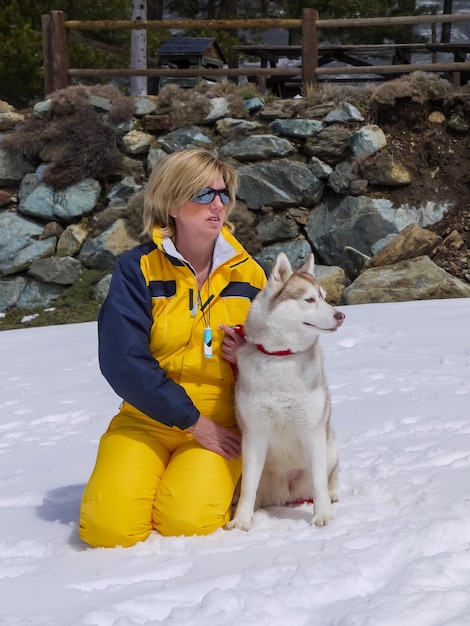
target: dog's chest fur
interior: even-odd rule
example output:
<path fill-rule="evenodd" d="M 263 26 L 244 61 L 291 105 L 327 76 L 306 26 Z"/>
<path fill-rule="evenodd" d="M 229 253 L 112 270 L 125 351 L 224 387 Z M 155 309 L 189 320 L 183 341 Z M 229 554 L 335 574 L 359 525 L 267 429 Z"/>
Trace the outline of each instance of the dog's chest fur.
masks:
<path fill-rule="evenodd" d="M 240 372 L 236 387 L 236 403 L 239 413 L 239 419 L 243 420 L 244 415 L 256 416 L 256 428 L 264 427 L 289 430 L 295 423 L 295 428 L 312 427 L 312 417 L 323 419 L 324 408 L 328 401 L 328 391 L 324 379 L 322 365 L 322 356 L 320 348 L 316 342 L 311 348 L 301 353 L 285 356 L 272 356 L 261 353 L 254 344 L 246 344 L 239 349 L 238 360 Z"/>

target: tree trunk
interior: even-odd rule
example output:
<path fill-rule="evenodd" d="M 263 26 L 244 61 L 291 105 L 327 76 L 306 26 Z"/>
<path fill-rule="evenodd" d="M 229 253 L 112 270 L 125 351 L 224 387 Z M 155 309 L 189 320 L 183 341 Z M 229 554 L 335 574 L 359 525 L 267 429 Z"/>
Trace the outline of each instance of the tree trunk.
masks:
<path fill-rule="evenodd" d="M 143 30 L 131 30 L 131 69 L 147 69 L 147 32 L 144 28 Z M 143 76 L 132 76 L 130 80 L 130 96 L 147 95 L 148 91 L 147 84 L 147 77 Z M 147 4 L 146 0 L 132 0 L 131 15 L 131 20 L 147 20 Z"/>
<path fill-rule="evenodd" d="M 451 38 L 451 28 L 452 26 L 451 22 L 442 24 L 441 37 L 441 43 L 449 43 Z M 452 3 L 453 5 L 453 0 L 444 0 L 444 4 L 443 11 L 444 14 L 452 14 L 453 10 Z"/>

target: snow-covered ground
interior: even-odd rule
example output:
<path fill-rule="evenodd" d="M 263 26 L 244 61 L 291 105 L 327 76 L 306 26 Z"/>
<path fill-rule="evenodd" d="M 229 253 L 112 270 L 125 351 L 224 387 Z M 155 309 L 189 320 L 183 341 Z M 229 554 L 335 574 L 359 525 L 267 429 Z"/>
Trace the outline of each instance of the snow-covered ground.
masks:
<path fill-rule="evenodd" d="M 95 323 L 0 332 L 0 624 L 24 626 L 133 626 L 137 625 L 238 626 L 460 626 L 470 622 L 470 299 L 351 306 L 342 308 L 347 316 L 343 327 L 333 335 L 322 338 L 333 403 L 333 421 L 341 447 L 340 501 L 334 506 L 336 518 L 325 528 L 310 528 L 311 510 L 308 504 L 293 508 L 275 507 L 257 512 L 252 532 L 221 530 L 210 536 L 163 538 L 153 534 L 147 541 L 127 549 L 90 549 L 79 540 L 77 529 L 80 497 L 94 462 L 98 440 L 120 402 L 99 373 L 96 354 L 96 327 Z"/>

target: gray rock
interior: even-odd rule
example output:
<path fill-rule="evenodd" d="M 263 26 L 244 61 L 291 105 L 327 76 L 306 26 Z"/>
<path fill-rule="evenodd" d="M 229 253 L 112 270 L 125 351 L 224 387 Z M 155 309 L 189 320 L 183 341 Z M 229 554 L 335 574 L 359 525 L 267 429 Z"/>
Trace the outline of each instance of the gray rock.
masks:
<path fill-rule="evenodd" d="M 225 157 L 233 158 L 242 161 L 255 161 L 273 158 L 279 158 L 288 156 L 294 153 L 295 149 L 293 145 L 288 140 L 269 134 L 259 134 L 244 138 L 231 140 L 220 148 L 220 154 Z"/>
<path fill-rule="evenodd" d="M 19 205 L 19 211 L 23 214 L 47 220 L 56 219 L 66 222 L 70 222 L 74 219 L 91 213 L 97 202 L 101 191 L 100 183 L 96 180 L 92 179 L 85 179 L 74 185 L 70 186 L 63 190 L 59 191 L 55 191 L 51 188 L 43 184 L 38 185 Z"/>
<path fill-rule="evenodd" d="M 228 102 L 225 97 L 216 97 L 210 99 L 210 110 L 204 121 L 206 123 L 212 123 L 230 114 L 230 107 Z"/>
<path fill-rule="evenodd" d="M 207 147 L 211 146 L 212 142 L 208 135 L 203 132 L 200 128 L 195 126 L 187 128 L 179 129 L 163 135 L 159 136 L 158 141 L 160 145 L 166 152 L 171 153 L 186 148 L 190 146 Z"/>
<path fill-rule="evenodd" d="M 413 223 L 422 226 L 438 221 L 448 208 L 444 205 L 431 207 L 393 207 L 390 201 L 383 199 L 373 199 L 366 196 L 348 196 L 341 198 L 331 198 L 320 204 L 312 211 L 306 226 L 307 233 L 313 244 L 327 264 L 342 266 L 352 278 L 361 271 L 364 260 L 374 254 L 376 243 L 390 235 L 396 234 Z"/>
<path fill-rule="evenodd" d="M 313 211 L 306 225 L 307 234 L 323 260 L 329 265 L 338 265 L 344 268 L 350 276 L 355 276 L 362 267 L 356 264 L 356 257 L 348 258 L 345 254 L 345 248 L 351 248 L 358 251 L 363 255 L 371 256 L 371 247 L 375 242 L 391 233 L 397 233 L 399 229 L 393 222 L 382 215 L 381 204 L 391 204 L 386 201 L 380 200 L 374 200 L 364 196 L 355 198 L 348 196 L 340 199 L 332 198 L 322 203 Z"/>
<path fill-rule="evenodd" d="M 240 182 L 238 197 L 247 203 L 250 209 L 259 209 L 263 206 L 269 206 L 276 209 L 300 205 L 306 207 L 312 207 L 321 199 L 324 185 L 311 171 L 306 165 L 297 161 L 288 161 L 281 159 L 239 167 L 238 171 Z"/>
<path fill-rule="evenodd" d="M 39 307 L 45 308 L 54 302 L 64 291 L 65 287 L 59 285 L 39 282 L 33 279 L 29 279 L 16 305 L 19 308 L 30 310 Z"/>
<path fill-rule="evenodd" d="M 166 152 L 160 148 L 155 147 L 151 146 L 148 153 L 147 158 L 147 172 L 150 173 L 158 161 L 167 156 L 167 152 Z"/>
<path fill-rule="evenodd" d="M 366 157 L 374 154 L 386 146 L 387 143 L 385 135 L 382 129 L 376 125 L 367 125 L 353 133 L 350 139 L 350 147 L 354 156 L 359 157 Z"/>
<path fill-rule="evenodd" d="M 288 257 L 294 270 L 297 269 L 303 265 L 312 251 L 310 244 L 304 239 L 298 239 L 290 242 L 281 243 L 264 247 L 260 252 L 255 255 L 260 261 L 269 273 L 270 273 L 279 253 L 284 252 Z"/>
<path fill-rule="evenodd" d="M 42 282 L 47 283 L 52 283 L 60 285 L 71 285 L 82 275 L 82 268 L 81 264 L 78 260 L 71 257 L 60 257 L 56 256 L 47 258 L 35 260 L 31 264 L 28 274 Z"/>
<path fill-rule="evenodd" d="M 154 113 L 156 111 L 158 102 L 158 98 L 154 96 L 133 96 L 135 114 L 139 117 L 143 117 L 145 115 Z"/>
<path fill-rule="evenodd" d="M 19 249 L 16 245 L 15 239 L 22 237 L 36 237 L 40 236 L 43 230 L 43 226 L 27 218 L 7 210 L 0 211 L 0 258 L 7 247 L 12 250 Z"/>
<path fill-rule="evenodd" d="M 100 111 L 104 111 L 109 112 L 112 107 L 112 103 L 108 98 L 91 94 L 90 94 L 88 98 L 89 103 L 96 109 Z"/>
<path fill-rule="evenodd" d="M 25 202 L 26 198 L 41 184 L 36 173 L 29 173 L 25 175 L 20 184 L 18 192 L 18 200 L 20 204 Z"/>
<path fill-rule="evenodd" d="M 335 109 L 327 113 L 327 114 L 324 118 L 324 122 L 328 124 L 339 122 L 344 122 L 344 123 L 357 121 L 358 122 L 363 122 L 364 118 L 358 109 L 353 105 L 345 101 L 341 101 Z"/>
<path fill-rule="evenodd" d="M 138 185 L 135 181 L 133 177 L 129 176 L 124 177 L 124 178 L 111 188 L 107 196 L 109 202 L 109 206 L 116 208 L 125 207 L 132 196 L 142 190 L 142 185 Z"/>
<path fill-rule="evenodd" d="M 303 119 L 276 119 L 267 126 L 269 131 L 285 136 L 304 138 L 314 136 L 321 132 L 325 126 L 322 121 Z"/>
<path fill-rule="evenodd" d="M 100 302 L 104 302 L 108 294 L 111 280 L 112 278 L 112 274 L 108 274 L 102 278 L 97 284 L 95 290 L 95 295 L 96 299 Z"/>
<path fill-rule="evenodd" d="M 0 312 L 4 312 L 16 305 L 22 294 L 26 285 L 26 279 L 21 276 L 16 276 L 11 278 L 0 280 Z"/>
<path fill-rule="evenodd" d="M 336 193 L 342 195 L 346 195 L 349 191 L 352 179 L 353 179 L 353 166 L 347 162 L 342 162 L 337 165 L 332 173 L 329 175 L 327 185 Z"/>
<path fill-rule="evenodd" d="M 79 257 L 85 267 L 102 270 L 112 270 L 120 256 L 140 243 L 136 238 L 129 234 L 126 228 L 126 221 L 120 218 L 109 228 L 96 238 L 88 239 L 82 246 Z"/>
<path fill-rule="evenodd" d="M 51 119 L 52 115 L 52 101 L 50 98 L 43 101 L 36 103 L 33 108 L 34 114 L 37 118 L 45 120 Z"/>
<path fill-rule="evenodd" d="M 343 293 L 342 302 L 346 304 L 356 304 L 386 302 L 396 302 L 420 300 L 455 298 L 465 298 L 470 297 L 470 286 L 455 278 L 433 263 L 427 255 L 415 259 L 402 261 L 393 265 L 382 267 L 376 267 L 365 270 Z"/>
<path fill-rule="evenodd" d="M 14 154 L 6 150 L 1 148 L 1 141 L 0 144 L 0 185 L 13 185 L 19 183 L 26 174 L 33 172 L 35 168 L 26 160 L 17 154 Z"/>
<path fill-rule="evenodd" d="M 347 158 L 349 151 L 349 141 L 353 131 L 349 128 L 335 123 L 334 125 L 327 127 L 320 133 L 314 137 L 307 139 L 304 148 L 304 152 L 310 156 L 314 156 L 330 165 L 334 165 Z"/>
<path fill-rule="evenodd" d="M 4 276 L 19 273 L 28 268 L 34 260 L 50 256 L 55 253 L 56 242 L 56 238 L 52 237 L 38 241 L 25 236 L 16 239 L 6 250 L 2 249 L 0 261 L 0 274 Z M 15 248 L 14 252 L 11 248 Z"/>
<path fill-rule="evenodd" d="M 245 106 L 248 112 L 253 113 L 254 113 L 262 108 L 265 103 L 264 99 L 261 97 L 253 97 L 255 98 L 250 98 L 245 101 Z"/>
<path fill-rule="evenodd" d="M 316 177 L 322 180 L 327 179 L 332 172 L 333 172 L 333 168 L 316 157 L 312 157 L 308 163 L 308 167 L 313 173 Z"/>
<path fill-rule="evenodd" d="M 253 120 L 246 120 L 227 117 L 216 121 L 215 127 L 219 135 L 227 139 L 231 139 L 236 137 L 245 136 L 262 128 L 262 124 L 260 122 Z"/>
<path fill-rule="evenodd" d="M 43 231 L 43 227 L 33 221 L 11 212 L 3 210 L 0 214 L 0 275 L 9 275 L 20 272 L 28 268 L 30 264 L 35 258 L 39 258 L 53 254 L 55 250 L 56 237 L 52 237 L 41 241 L 39 239 Z"/>
<path fill-rule="evenodd" d="M 298 234 L 298 226 L 294 220 L 275 215 L 268 214 L 261 218 L 258 223 L 257 228 L 259 239 L 265 244 L 294 239 Z"/>

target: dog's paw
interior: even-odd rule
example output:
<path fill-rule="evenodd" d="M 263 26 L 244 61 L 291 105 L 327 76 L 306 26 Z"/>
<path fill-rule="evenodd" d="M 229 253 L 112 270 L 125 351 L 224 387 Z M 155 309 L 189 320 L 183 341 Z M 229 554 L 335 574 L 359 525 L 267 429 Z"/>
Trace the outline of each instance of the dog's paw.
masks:
<path fill-rule="evenodd" d="M 329 494 L 331 503 L 334 503 L 339 501 L 339 498 L 336 492 L 334 491 L 330 491 Z"/>
<path fill-rule="evenodd" d="M 235 518 L 226 524 L 225 529 L 228 530 L 238 529 L 244 531 L 249 531 L 252 525 L 252 519 L 244 519 L 235 517 Z"/>
<path fill-rule="evenodd" d="M 331 512 L 327 513 L 323 513 L 319 513 L 314 515 L 311 525 L 313 526 L 322 527 L 326 526 L 333 518 L 334 517 L 332 513 Z"/>

